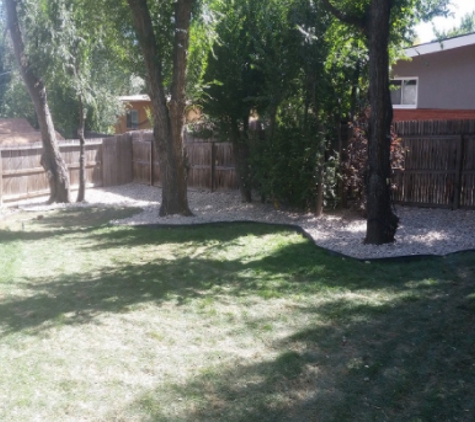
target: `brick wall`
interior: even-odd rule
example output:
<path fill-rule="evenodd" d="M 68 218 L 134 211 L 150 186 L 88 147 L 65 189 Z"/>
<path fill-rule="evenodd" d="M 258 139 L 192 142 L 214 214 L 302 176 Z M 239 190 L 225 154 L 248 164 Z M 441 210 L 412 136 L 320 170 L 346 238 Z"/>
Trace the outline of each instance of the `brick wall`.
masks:
<path fill-rule="evenodd" d="M 418 121 L 441 120 L 467 120 L 465 119 L 474 120 L 475 118 L 475 110 L 454 110 L 432 109 L 393 109 L 393 121 L 397 122 L 400 121 Z"/>

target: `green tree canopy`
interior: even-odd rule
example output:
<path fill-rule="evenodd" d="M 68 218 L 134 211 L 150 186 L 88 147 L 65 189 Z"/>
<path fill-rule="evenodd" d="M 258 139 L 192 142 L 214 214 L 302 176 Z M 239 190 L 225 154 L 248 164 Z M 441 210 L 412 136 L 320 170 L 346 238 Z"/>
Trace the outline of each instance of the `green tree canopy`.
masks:
<path fill-rule="evenodd" d="M 433 29 L 436 36 L 436 40 L 441 41 L 445 39 L 468 34 L 475 32 L 475 11 L 463 16 L 459 25 L 455 26 L 447 30 L 443 30 L 439 31 L 435 26 Z"/>

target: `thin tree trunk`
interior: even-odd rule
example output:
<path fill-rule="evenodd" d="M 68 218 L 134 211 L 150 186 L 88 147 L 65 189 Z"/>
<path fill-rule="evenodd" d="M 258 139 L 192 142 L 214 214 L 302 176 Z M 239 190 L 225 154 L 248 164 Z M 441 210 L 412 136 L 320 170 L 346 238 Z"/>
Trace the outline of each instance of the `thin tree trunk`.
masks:
<path fill-rule="evenodd" d="M 46 89 L 42 81 L 36 74 L 25 52 L 24 44 L 19 24 L 18 15 L 16 7 L 17 3 L 15 0 L 4 0 L 4 4 L 6 9 L 8 25 L 17 61 L 19 65 L 21 74 L 35 108 L 39 124 L 42 137 L 43 151 L 40 162 L 47 174 L 50 188 L 50 195 L 49 202 L 70 202 L 70 187 L 69 174 L 65 163 L 60 154 L 53 123 L 48 104 Z"/>
<path fill-rule="evenodd" d="M 366 32 L 368 37 L 369 51 L 370 104 L 371 112 L 369 123 L 368 154 L 367 207 L 367 229 L 365 243 L 372 244 L 381 244 L 393 242 L 399 219 L 392 211 L 390 195 L 390 130 L 392 119 L 392 109 L 389 86 L 389 63 L 388 46 L 391 4 L 388 0 L 372 0 L 368 18 Z"/>
<path fill-rule="evenodd" d="M 324 204 L 324 190 L 325 184 L 324 186 L 325 172 L 325 151 L 326 149 L 324 140 L 320 139 L 321 144 L 320 147 L 320 153 L 318 167 L 317 171 L 318 175 L 317 193 L 316 204 L 316 216 L 320 216 L 323 214 Z"/>
<path fill-rule="evenodd" d="M 77 198 L 77 202 L 81 202 L 85 201 L 86 179 L 86 171 L 85 136 L 85 131 L 86 113 L 84 107 L 82 95 L 80 94 L 78 99 L 79 101 L 79 116 L 78 134 L 80 145 L 79 170 L 79 186 Z"/>
<path fill-rule="evenodd" d="M 243 131 L 240 130 L 237 122 L 233 122 L 232 125 L 233 128 L 232 133 L 232 141 L 235 159 L 237 177 L 239 181 L 239 186 L 241 197 L 241 201 L 248 203 L 252 202 L 251 177 L 249 158 L 250 154 L 248 132 L 248 125 L 246 123 Z M 243 119 L 248 122 L 248 117 Z"/>
<path fill-rule="evenodd" d="M 323 126 L 321 123 L 319 115 L 319 108 L 317 102 L 317 85 L 316 72 L 312 72 L 311 79 L 311 97 L 314 121 L 318 130 L 316 140 L 319 144 L 319 161 L 317 165 L 318 182 L 317 187 L 315 212 L 316 216 L 320 216 L 323 214 L 324 206 L 324 190 L 325 168 L 325 155 L 326 149 Z"/>
<path fill-rule="evenodd" d="M 134 23 L 146 66 L 148 80 L 154 120 L 154 140 L 159 157 L 162 186 L 162 199 L 159 214 L 162 216 L 174 214 L 193 215 L 188 207 L 187 194 L 187 179 L 186 156 L 183 145 L 182 132 L 185 119 L 185 83 L 189 34 L 189 29 L 193 0 L 178 0 L 175 4 L 175 31 L 173 65 L 173 77 L 170 102 L 167 104 L 163 81 L 162 65 L 155 33 L 153 27 L 149 9 L 146 0 L 127 0 L 133 15 Z"/>

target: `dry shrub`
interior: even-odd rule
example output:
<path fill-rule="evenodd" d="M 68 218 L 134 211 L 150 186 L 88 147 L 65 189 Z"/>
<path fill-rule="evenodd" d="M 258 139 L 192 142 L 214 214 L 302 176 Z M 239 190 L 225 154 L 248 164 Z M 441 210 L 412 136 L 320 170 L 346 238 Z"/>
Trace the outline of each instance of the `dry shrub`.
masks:
<path fill-rule="evenodd" d="M 366 187 L 368 152 L 368 126 L 370 113 L 370 109 L 367 108 L 360 113 L 354 121 L 349 123 L 349 127 L 351 136 L 346 147 L 343 151 L 341 165 L 341 170 L 343 182 L 347 195 L 348 204 L 350 208 L 366 213 Z M 394 131 L 393 125 L 391 128 L 390 161 L 392 172 L 399 170 L 404 170 L 405 154 L 405 150 L 402 141 Z M 391 190 L 394 191 L 400 188 L 391 180 Z"/>

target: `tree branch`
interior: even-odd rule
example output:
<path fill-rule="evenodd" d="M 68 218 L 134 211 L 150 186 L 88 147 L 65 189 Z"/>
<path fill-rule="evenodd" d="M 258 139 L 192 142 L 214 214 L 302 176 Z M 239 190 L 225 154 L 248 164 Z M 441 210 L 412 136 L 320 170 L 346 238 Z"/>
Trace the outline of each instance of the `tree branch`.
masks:
<path fill-rule="evenodd" d="M 365 26 L 365 18 L 345 13 L 338 9 L 330 3 L 330 0 L 321 0 L 326 10 L 330 12 L 334 16 L 341 21 L 348 24 L 353 25 L 364 30 Z"/>
<path fill-rule="evenodd" d="M 189 41 L 189 31 L 192 5 L 194 0 L 178 0 L 175 6 L 175 17 L 176 21 L 174 47 L 174 55 L 173 64 L 174 66 L 172 92 L 172 100 L 175 100 L 179 102 L 184 101 L 184 96 L 186 77 L 187 60 Z"/>

